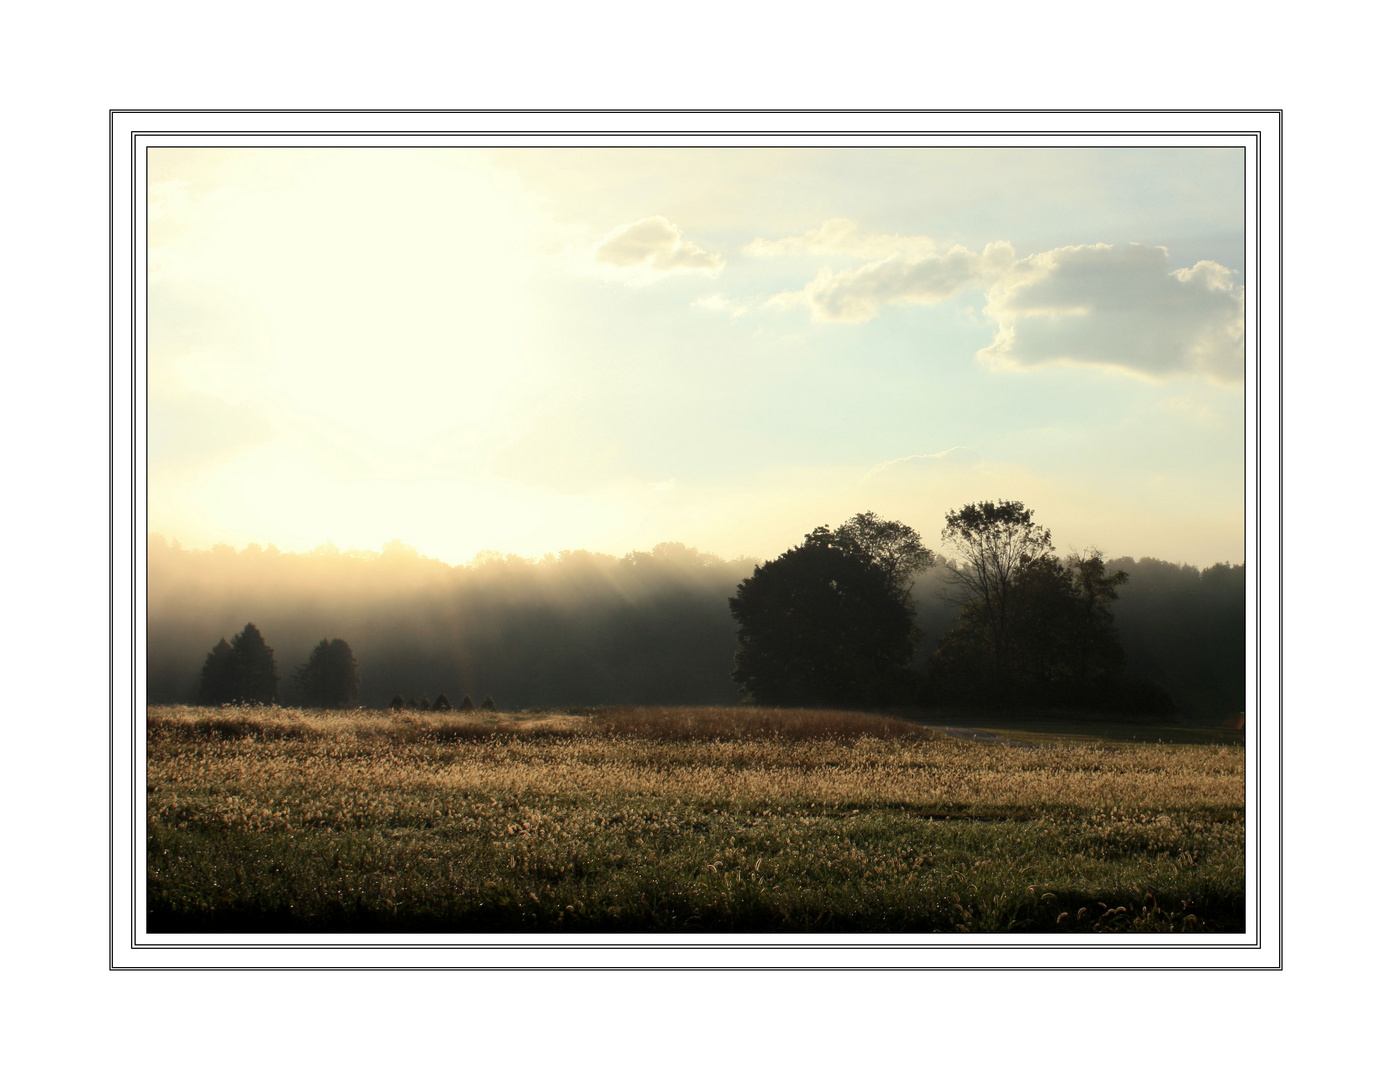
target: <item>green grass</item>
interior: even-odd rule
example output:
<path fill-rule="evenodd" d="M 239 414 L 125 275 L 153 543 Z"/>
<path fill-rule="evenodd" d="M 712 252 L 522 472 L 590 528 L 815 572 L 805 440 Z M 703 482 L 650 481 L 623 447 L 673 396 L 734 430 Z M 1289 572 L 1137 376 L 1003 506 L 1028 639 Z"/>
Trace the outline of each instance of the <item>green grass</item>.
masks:
<path fill-rule="evenodd" d="M 584 716 L 539 714 L 464 720 L 455 715 L 159 708 L 148 716 L 149 930 L 158 932 L 914 932 L 1241 931 L 1244 911 L 1242 747 L 1127 743 L 1058 744 L 1029 749 L 964 743 L 901 721 L 865 714 L 756 709 L 607 709 Z"/>

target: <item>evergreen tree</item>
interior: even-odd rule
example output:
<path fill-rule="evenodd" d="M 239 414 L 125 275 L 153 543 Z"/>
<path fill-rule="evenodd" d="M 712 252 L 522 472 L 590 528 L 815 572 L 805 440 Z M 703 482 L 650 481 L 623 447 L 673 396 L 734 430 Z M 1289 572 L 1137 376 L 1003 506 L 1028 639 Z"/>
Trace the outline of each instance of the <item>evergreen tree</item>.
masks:
<path fill-rule="evenodd" d="M 356 661 L 350 646 L 341 639 L 330 640 L 325 638 L 315 647 L 306 663 L 298 668 L 295 678 L 299 692 L 305 704 L 323 708 L 340 708 L 349 706 L 357 700 L 360 684 Z"/>
<path fill-rule="evenodd" d="M 232 661 L 233 650 L 224 636 L 208 654 L 203 667 L 198 692 L 198 702 L 207 705 L 219 705 L 235 701 L 237 694 Z"/>
<path fill-rule="evenodd" d="M 267 646 L 260 632 L 254 624 L 249 623 L 231 640 L 231 663 L 234 691 L 231 700 L 244 704 L 271 704 L 275 701 L 278 682 L 273 650 Z"/>

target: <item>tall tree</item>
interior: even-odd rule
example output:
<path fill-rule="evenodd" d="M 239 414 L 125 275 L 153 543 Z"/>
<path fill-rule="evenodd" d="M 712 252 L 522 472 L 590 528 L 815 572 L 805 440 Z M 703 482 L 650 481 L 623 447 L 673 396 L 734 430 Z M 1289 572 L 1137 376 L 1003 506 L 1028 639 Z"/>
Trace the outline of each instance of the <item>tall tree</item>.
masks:
<path fill-rule="evenodd" d="M 888 573 L 896 588 L 907 598 L 912 587 L 914 576 L 934 566 L 936 557 L 933 551 L 924 547 L 919 533 L 904 523 L 881 519 L 873 511 L 854 515 L 835 530 L 833 536 L 844 545 L 855 545 L 874 563 Z"/>
<path fill-rule="evenodd" d="M 272 704 L 275 700 L 279 680 L 276 670 L 273 650 L 267 646 L 260 632 L 254 624 L 248 623 L 231 641 L 231 663 L 235 688 L 232 700 L 245 704 Z"/>
<path fill-rule="evenodd" d="M 969 504 L 948 514 L 942 534 L 943 545 L 956 559 L 948 563 L 949 575 L 962 590 L 964 602 L 975 606 L 977 618 L 986 632 L 995 666 L 999 669 L 1006 666 L 1014 611 L 1014 594 L 1023 569 L 1053 551 L 1050 531 L 1034 523 L 1033 512 L 1017 501 L 985 502 Z"/>
<path fill-rule="evenodd" d="M 1061 559 L 1053 553 L 1049 532 L 1034 522 L 1032 513 L 1019 503 L 981 503 L 950 513 L 943 537 L 962 560 L 951 567 L 951 575 L 961 588 L 958 621 L 941 639 L 929 665 L 931 692 L 940 700 L 972 701 L 1000 705 L 1051 705 L 1161 712 L 1172 706 L 1160 688 L 1124 677 L 1125 658 L 1110 610 L 1127 578 L 1125 571 L 1108 571 L 1100 552 L 1093 549 Z"/>
<path fill-rule="evenodd" d="M 1108 574 L 1100 552 L 1091 550 L 1082 555 L 1070 555 L 1066 561 L 1049 554 L 1032 561 L 1021 570 L 1017 584 L 1010 659 L 1018 675 L 1036 688 L 1068 686 L 1077 687 L 1120 675 L 1125 663 L 1110 607 L 1128 576 L 1123 572 Z"/>
<path fill-rule="evenodd" d="M 198 692 L 198 703 L 206 705 L 218 705 L 235 701 L 237 692 L 233 662 L 233 650 L 224 636 L 208 654 L 203 665 Z"/>
<path fill-rule="evenodd" d="M 728 606 L 739 624 L 733 677 L 757 703 L 784 705 L 854 705 L 887 703 L 900 693 L 918 632 L 905 596 L 886 567 L 877 563 L 854 539 L 820 527 L 806 536 L 803 543 L 758 568 L 739 585 Z"/>
<path fill-rule="evenodd" d="M 351 648 L 345 640 L 335 638 L 331 641 L 326 638 L 315 646 L 307 661 L 297 669 L 295 679 L 301 697 L 307 705 L 325 708 L 340 708 L 349 706 L 358 699 L 360 682 L 357 664 Z"/>

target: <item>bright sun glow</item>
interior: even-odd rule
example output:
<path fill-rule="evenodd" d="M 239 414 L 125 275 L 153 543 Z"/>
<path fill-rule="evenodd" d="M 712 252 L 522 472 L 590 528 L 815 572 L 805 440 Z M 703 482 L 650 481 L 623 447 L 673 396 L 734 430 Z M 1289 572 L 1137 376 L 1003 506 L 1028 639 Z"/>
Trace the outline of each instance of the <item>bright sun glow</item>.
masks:
<path fill-rule="evenodd" d="M 1200 563 L 1243 559 L 1243 210 L 1241 154 L 1224 150 L 252 150 L 151 150 L 149 158 L 150 529 L 188 545 L 377 548 L 394 537 L 455 564 L 486 548 L 531 556 L 578 547 L 620 553 L 674 539 L 727 557 L 775 555 L 815 527 L 870 508 L 935 538 L 947 508 L 982 498 L 1021 498 L 1052 526 L 1061 545 Z"/>

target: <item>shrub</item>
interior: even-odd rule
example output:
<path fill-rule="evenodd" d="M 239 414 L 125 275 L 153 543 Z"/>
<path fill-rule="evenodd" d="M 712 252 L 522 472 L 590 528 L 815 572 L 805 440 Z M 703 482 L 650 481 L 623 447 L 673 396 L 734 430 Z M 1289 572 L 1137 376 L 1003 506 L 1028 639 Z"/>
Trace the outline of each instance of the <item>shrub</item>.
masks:
<path fill-rule="evenodd" d="M 437 711 L 446 712 L 451 711 L 452 707 L 447 696 L 442 691 L 434 701 L 431 707 L 432 711 Z"/>
<path fill-rule="evenodd" d="M 496 711 L 496 705 L 491 695 L 484 698 L 481 708 L 485 711 Z"/>
<path fill-rule="evenodd" d="M 457 709 L 462 712 L 471 712 L 475 710 L 475 706 L 470 695 L 466 694 Z"/>

